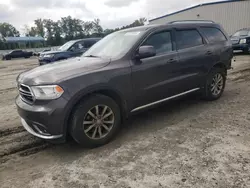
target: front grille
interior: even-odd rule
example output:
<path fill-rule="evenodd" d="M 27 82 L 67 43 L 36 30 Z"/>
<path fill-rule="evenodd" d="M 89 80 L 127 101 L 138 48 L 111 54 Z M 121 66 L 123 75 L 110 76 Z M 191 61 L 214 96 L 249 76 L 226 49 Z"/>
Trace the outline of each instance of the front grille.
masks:
<path fill-rule="evenodd" d="M 19 87 L 19 93 L 22 99 L 27 102 L 32 103 L 34 102 L 34 98 L 29 87 L 21 84 Z"/>

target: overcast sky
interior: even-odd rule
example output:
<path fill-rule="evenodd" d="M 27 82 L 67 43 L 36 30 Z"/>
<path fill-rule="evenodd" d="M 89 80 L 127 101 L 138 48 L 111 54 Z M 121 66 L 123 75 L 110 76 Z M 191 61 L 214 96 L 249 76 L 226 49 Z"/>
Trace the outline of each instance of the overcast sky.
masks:
<path fill-rule="evenodd" d="M 98 17 L 101 21 L 101 25 L 105 28 L 111 28 L 120 27 L 132 23 L 136 19 L 142 17 L 149 19 L 168 14 L 181 9 L 206 2 L 213 2 L 217 0 L 187 0 L 183 1 L 177 0 L 0 0 L 0 22 L 7 22 L 12 23 L 20 32 L 25 24 L 32 25 L 35 18 L 49 18 L 56 21 L 62 17 L 70 15 L 73 17 L 79 18 L 83 20 L 92 20 Z"/>

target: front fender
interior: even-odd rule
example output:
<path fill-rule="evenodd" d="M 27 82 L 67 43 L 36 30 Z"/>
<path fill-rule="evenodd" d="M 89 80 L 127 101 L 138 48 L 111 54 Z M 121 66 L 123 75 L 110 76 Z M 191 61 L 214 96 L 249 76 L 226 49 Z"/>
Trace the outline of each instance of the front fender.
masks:
<path fill-rule="evenodd" d="M 105 84 L 96 84 L 98 85 L 88 87 L 83 89 L 78 92 L 72 97 L 69 100 L 65 110 L 66 112 L 64 124 L 65 125 L 64 129 L 65 131 L 69 130 L 67 129 L 70 119 L 70 118 L 75 106 L 85 97 L 90 95 L 94 93 L 99 93 L 103 94 L 104 91 L 108 91 L 113 93 L 117 95 L 120 99 L 122 103 L 122 113 L 125 112 L 123 113 L 127 114 L 127 102 L 123 96 L 124 95 L 114 88 L 112 88 L 109 86 Z M 125 116 L 127 116 L 126 114 Z"/>

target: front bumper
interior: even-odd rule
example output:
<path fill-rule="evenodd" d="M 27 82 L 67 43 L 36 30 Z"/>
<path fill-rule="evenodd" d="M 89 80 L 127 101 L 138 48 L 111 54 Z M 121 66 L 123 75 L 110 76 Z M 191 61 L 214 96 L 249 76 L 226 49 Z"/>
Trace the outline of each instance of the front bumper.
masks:
<path fill-rule="evenodd" d="M 236 50 L 234 51 L 239 50 L 244 51 L 248 51 L 250 47 L 250 44 L 234 44 L 233 46 L 233 50 Z"/>
<path fill-rule="evenodd" d="M 37 137 L 48 140 L 57 140 L 57 142 L 63 142 L 66 140 L 65 111 L 65 107 L 68 101 L 62 97 L 56 100 L 48 101 L 37 101 L 33 104 L 28 104 L 21 99 L 20 96 L 17 96 L 16 101 L 17 109 L 19 114 L 21 118 L 21 122 L 23 126 L 28 132 Z"/>
<path fill-rule="evenodd" d="M 24 128 L 31 134 L 35 136 L 43 139 L 50 140 L 58 139 L 64 136 L 62 135 L 64 134 L 58 135 L 54 135 L 46 134 L 43 132 L 37 127 L 36 126 L 36 131 L 38 132 L 33 131 L 35 130 L 31 128 L 23 118 L 21 118 L 21 122 Z"/>

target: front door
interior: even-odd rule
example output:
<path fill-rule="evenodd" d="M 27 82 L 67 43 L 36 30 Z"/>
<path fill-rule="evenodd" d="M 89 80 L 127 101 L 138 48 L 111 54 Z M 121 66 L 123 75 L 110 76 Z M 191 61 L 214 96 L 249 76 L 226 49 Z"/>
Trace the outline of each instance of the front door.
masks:
<path fill-rule="evenodd" d="M 178 86 L 178 80 L 174 78 L 178 77 L 175 70 L 179 68 L 178 60 L 178 56 L 173 46 L 172 37 L 172 30 L 165 30 L 163 31 L 159 31 L 152 34 L 141 44 L 141 46 L 150 45 L 154 47 L 156 51 L 156 56 L 143 59 L 139 60 L 132 60 L 132 79 L 134 99 L 134 108 L 154 102 L 165 98 L 175 93 Z"/>

